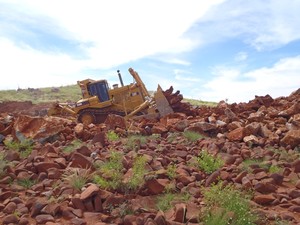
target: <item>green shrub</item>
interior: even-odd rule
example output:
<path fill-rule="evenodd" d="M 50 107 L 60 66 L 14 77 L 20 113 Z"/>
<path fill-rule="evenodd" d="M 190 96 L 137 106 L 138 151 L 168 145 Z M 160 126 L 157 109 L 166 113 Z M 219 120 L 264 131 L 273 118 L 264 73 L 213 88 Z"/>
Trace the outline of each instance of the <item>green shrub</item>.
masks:
<path fill-rule="evenodd" d="M 167 192 L 163 194 L 158 196 L 156 200 L 156 207 L 158 210 L 165 211 L 169 210 L 173 206 L 173 202 L 188 202 L 189 198 L 190 200 L 190 195 L 187 193 L 184 194 L 180 193 L 175 193 Z"/>
<path fill-rule="evenodd" d="M 23 178 L 25 179 L 20 179 L 17 181 L 18 185 L 19 185 L 27 189 L 31 188 L 35 183 L 36 185 L 36 180 L 33 180 L 29 178 Z"/>
<path fill-rule="evenodd" d="M 233 185 L 228 185 L 224 187 L 223 183 L 219 181 L 219 183 L 208 188 L 202 190 L 206 206 L 206 210 L 202 216 L 201 220 L 206 224 L 217 225 L 233 224 L 238 225 L 250 225 L 254 224 L 257 218 L 251 211 L 249 199 L 251 197 L 235 189 Z"/>
<path fill-rule="evenodd" d="M 197 158 L 197 164 L 200 169 L 207 173 L 212 173 L 217 170 L 224 165 L 224 163 L 221 158 L 217 156 L 215 157 L 207 152 L 208 151 L 201 151 L 199 156 Z"/>
<path fill-rule="evenodd" d="M 146 143 L 147 142 L 147 138 L 145 136 L 139 135 L 132 135 L 127 138 L 126 143 L 125 145 L 126 149 L 136 151 L 140 148 L 140 146 Z"/>
<path fill-rule="evenodd" d="M 176 170 L 176 165 L 174 164 L 169 164 L 167 167 L 167 175 L 171 180 L 176 178 L 177 175 Z"/>
<path fill-rule="evenodd" d="M 70 153 L 79 148 L 83 145 L 82 141 L 78 139 L 74 139 L 73 141 L 62 149 L 62 151 L 66 153 Z"/>
<path fill-rule="evenodd" d="M 144 184 L 144 175 L 146 174 L 147 170 L 145 169 L 146 163 L 146 158 L 142 156 L 137 156 L 134 161 L 132 169 L 132 175 L 127 183 L 128 189 L 135 190 Z"/>
<path fill-rule="evenodd" d="M 6 173 L 6 169 L 5 169 L 8 164 L 8 163 L 5 159 L 4 160 L 5 156 L 1 151 L 0 153 L 0 178 L 2 178 Z"/>
<path fill-rule="evenodd" d="M 202 135 L 196 132 L 190 131 L 184 131 L 183 134 L 185 138 L 189 141 L 194 142 L 203 137 Z"/>
<path fill-rule="evenodd" d="M 122 183 L 122 179 L 123 175 L 122 171 L 123 169 L 122 159 L 123 157 L 122 153 L 116 151 L 112 151 L 110 157 L 107 161 L 100 164 L 99 167 L 98 171 L 100 174 L 94 176 L 93 180 L 96 183 L 102 188 L 107 189 L 112 189 L 114 190 L 120 187 Z"/>
<path fill-rule="evenodd" d="M 7 140 L 4 142 L 5 146 L 9 148 L 10 149 L 15 150 L 19 152 L 21 158 L 25 158 L 29 156 L 31 154 L 33 147 L 34 144 L 32 140 L 30 139 L 24 139 L 24 140 L 20 142 L 16 141 L 9 141 Z"/>
<path fill-rule="evenodd" d="M 111 141 L 115 141 L 119 140 L 119 138 L 118 134 L 117 134 L 113 131 L 108 131 L 106 135 L 108 140 Z"/>

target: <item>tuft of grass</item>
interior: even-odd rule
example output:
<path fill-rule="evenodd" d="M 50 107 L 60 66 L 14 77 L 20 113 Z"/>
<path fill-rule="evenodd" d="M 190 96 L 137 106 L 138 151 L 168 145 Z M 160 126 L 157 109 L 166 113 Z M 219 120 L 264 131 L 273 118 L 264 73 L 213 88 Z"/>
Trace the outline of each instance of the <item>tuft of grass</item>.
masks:
<path fill-rule="evenodd" d="M 184 130 L 183 135 L 188 141 L 193 142 L 194 142 L 203 137 L 202 135 L 196 132 L 190 131 L 185 131 Z"/>
<path fill-rule="evenodd" d="M 21 179 L 17 181 L 17 184 L 27 189 L 30 189 L 35 183 L 36 185 L 36 180 L 33 180 L 29 178 L 23 178 L 25 179 Z"/>
<path fill-rule="evenodd" d="M 261 159 L 247 159 L 242 162 L 242 170 L 248 171 L 248 172 L 252 171 L 252 168 L 251 167 L 255 165 L 259 167 L 264 169 L 269 170 L 270 166 L 271 165 L 266 164 L 263 159 L 264 158 L 259 158 Z"/>
<path fill-rule="evenodd" d="M 90 170 L 89 169 L 77 168 L 69 168 L 62 176 L 63 180 L 65 181 L 76 190 L 81 191 L 81 190 L 87 182 L 91 179 L 92 175 Z"/>
<path fill-rule="evenodd" d="M 6 173 L 6 168 L 8 164 L 8 162 L 9 161 L 5 160 L 5 156 L 4 153 L 0 152 L 0 178 L 2 178 Z"/>
<path fill-rule="evenodd" d="M 30 139 L 24 139 L 24 140 L 20 142 L 16 141 L 4 141 L 5 146 L 12 150 L 15 150 L 19 152 L 21 158 L 26 158 L 31 154 L 34 144 L 34 142 Z"/>
<path fill-rule="evenodd" d="M 208 151 L 201 151 L 198 157 L 197 158 L 197 165 L 199 168 L 200 169 L 207 173 L 212 173 L 220 168 L 224 165 L 224 163 L 221 158 L 217 156 L 215 157 L 207 152 Z"/>
<path fill-rule="evenodd" d="M 83 145 L 82 141 L 78 139 L 74 139 L 73 141 L 62 149 L 62 151 L 66 153 L 70 153 L 72 152 Z"/>
<path fill-rule="evenodd" d="M 100 175 L 95 175 L 93 178 L 94 182 L 98 184 L 101 188 L 108 189 L 112 189 L 114 190 L 120 187 L 122 183 L 122 179 L 123 173 L 122 174 L 123 166 L 122 161 L 123 155 L 122 153 L 115 151 L 111 151 L 111 153 L 110 157 L 107 161 L 100 164 L 99 167 L 99 171 Z"/>
<path fill-rule="evenodd" d="M 137 151 L 140 147 L 142 145 L 146 143 L 147 142 L 147 138 L 145 136 L 139 135 L 132 135 L 128 137 L 126 142 L 125 147 L 126 149 L 131 150 Z"/>
<path fill-rule="evenodd" d="M 268 170 L 269 170 L 270 173 L 280 173 L 284 170 L 282 168 L 276 165 L 271 165 Z"/>
<path fill-rule="evenodd" d="M 111 141 L 115 141 L 119 140 L 119 138 L 118 133 L 117 135 L 114 131 L 110 130 L 112 131 L 108 131 L 106 135 L 108 140 Z"/>
<path fill-rule="evenodd" d="M 244 225 L 254 225 L 257 218 L 251 211 L 249 197 L 233 187 L 233 185 L 228 185 L 224 187 L 223 182 L 219 182 L 219 183 L 212 186 L 210 188 L 202 189 L 205 204 L 207 205 L 206 210 L 202 216 L 202 221 L 207 225 L 223 225 L 227 224 Z"/>
<path fill-rule="evenodd" d="M 146 168 L 145 170 L 146 162 L 146 158 L 142 156 L 137 156 L 134 161 L 133 165 L 132 170 L 133 171 L 132 176 L 127 183 L 128 189 L 132 190 L 136 190 L 136 189 L 144 184 L 144 176 L 147 172 Z"/>
<path fill-rule="evenodd" d="M 172 208 L 173 206 L 173 202 L 188 202 L 189 198 L 190 200 L 190 195 L 187 193 L 183 194 L 179 193 L 175 193 L 167 192 L 163 194 L 158 196 L 156 200 L 156 207 L 157 209 L 162 211 L 166 211 Z"/>
<path fill-rule="evenodd" d="M 170 177 L 168 178 L 172 180 L 176 178 L 177 175 L 176 170 L 176 165 L 174 164 L 169 164 L 167 167 L 167 176 Z"/>

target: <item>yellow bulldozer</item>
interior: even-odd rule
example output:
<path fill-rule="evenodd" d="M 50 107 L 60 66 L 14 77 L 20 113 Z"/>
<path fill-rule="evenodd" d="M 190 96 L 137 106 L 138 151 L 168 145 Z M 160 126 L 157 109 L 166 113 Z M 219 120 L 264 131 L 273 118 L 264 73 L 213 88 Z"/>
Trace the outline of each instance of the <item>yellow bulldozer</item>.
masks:
<path fill-rule="evenodd" d="M 129 72 L 134 79 L 134 82 L 128 85 L 124 85 L 119 69 L 118 74 L 121 86 L 119 87 L 116 83 L 111 89 L 109 86 L 107 80 L 97 80 L 97 81 L 90 79 L 79 81 L 77 83 L 81 89 L 82 95 L 82 99 L 75 103 L 55 103 L 53 107 L 48 110 L 48 115 L 55 115 L 70 114 L 77 118 L 78 122 L 86 124 L 92 123 L 96 124 L 104 122 L 109 114 L 114 114 L 122 116 L 126 119 L 138 116 L 160 117 L 168 114 L 174 112 L 168 100 L 165 95 L 171 94 L 169 92 L 163 92 L 162 88 L 158 85 L 157 90 L 152 97 L 147 90 L 145 85 L 141 79 L 138 73 L 131 68 L 129 68 Z M 178 101 L 181 101 L 182 97 L 181 95 Z"/>

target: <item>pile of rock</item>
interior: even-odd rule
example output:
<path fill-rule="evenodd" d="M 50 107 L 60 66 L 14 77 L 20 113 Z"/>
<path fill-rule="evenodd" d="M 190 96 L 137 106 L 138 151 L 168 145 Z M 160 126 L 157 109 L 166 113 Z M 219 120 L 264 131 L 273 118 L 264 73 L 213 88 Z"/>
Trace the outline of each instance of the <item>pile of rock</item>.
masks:
<path fill-rule="evenodd" d="M 230 183 L 242 190 L 253 190 L 251 204 L 261 219 L 257 224 L 274 224 L 276 220 L 285 220 L 292 224 L 300 224 L 300 184 L 299 180 L 300 170 L 299 148 L 300 140 L 300 89 L 287 97 L 273 99 L 269 96 L 257 97 L 248 103 L 232 104 L 221 103 L 216 107 L 198 107 L 195 116 L 177 112 L 156 120 L 133 120 L 127 128 L 120 121 L 117 126 L 112 126 L 112 121 L 105 124 L 87 126 L 70 120 L 56 117 L 35 117 L 20 115 L 13 118 L 3 114 L 0 120 L 2 136 L 1 142 L 16 140 L 21 141 L 31 138 L 36 143 L 28 157 L 23 158 L 19 152 L 8 148 L 5 144 L 0 144 L 0 152 L 3 156 L 3 169 L 4 173 L 0 173 L 0 220 L 2 224 L 119 224 L 198 224 L 199 216 L 205 207 L 201 189 L 221 180 L 225 183 Z M 147 172 L 144 181 L 136 190 L 102 188 L 91 179 L 79 190 L 70 185 L 71 174 L 66 171 L 78 173 L 82 170 L 87 171 L 91 176 L 100 170 L 97 166 L 110 158 L 112 150 L 122 154 L 122 185 L 126 186 L 128 178 L 132 173 L 132 169 L 136 155 L 143 155 L 146 161 L 145 168 Z M 202 150 L 222 159 L 225 164 L 213 173 L 208 173 L 195 166 L 195 159 Z M 178 193 L 190 195 L 189 201 L 176 201 L 169 210 L 162 211 L 156 206 L 157 198 L 171 188 Z M 128 135 L 132 133 L 146 135 L 146 142 L 137 141 L 135 147 L 127 148 Z M 193 131 L 204 136 L 193 142 L 184 137 L 185 131 Z M 107 138 L 108 127 L 124 138 L 112 142 Z M 79 146 L 75 146 L 70 152 L 64 149 L 78 139 L 83 143 Z M 168 175 L 169 165 L 175 165 L 175 177 Z M 30 185 L 24 185 L 20 181 L 35 181 Z"/>

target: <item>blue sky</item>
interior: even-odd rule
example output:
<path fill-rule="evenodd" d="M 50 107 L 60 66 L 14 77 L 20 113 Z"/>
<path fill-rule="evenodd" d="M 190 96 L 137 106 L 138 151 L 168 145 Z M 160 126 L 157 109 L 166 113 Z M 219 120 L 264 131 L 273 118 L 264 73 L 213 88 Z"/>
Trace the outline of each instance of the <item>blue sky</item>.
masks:
<path fill-rule="evenodd" d="M 47 87 L 76 84 L 77 80 L 88 79 L 107 79 L 111 85 L 119 82 L 116 71 L 121 70 L 125 84 L 133 81 L 127 69 L 133 67 L 140 75 L 149 90 L 155 90 L 158 83 L 165 89 L 173 85 L 175 90 L 180 90 L 184 97 L 210 101 L 247 102 L 257 95 L 270 95 L 274 98 L 288 95 L 300 87 L 300 18 L 298 14 L 300 10 L 300 0 L 253 0 L 249 1 L 237 0 L 212 0 L 208 1 L 196 0 L 155 0 L 149 1 L 139 0 L 112 0 L 108 1 L 96 0 L 75 1 L 67 0 L 0 0 L 0 72 L 1 76 L 0 89 L 7 89 Z"/>

